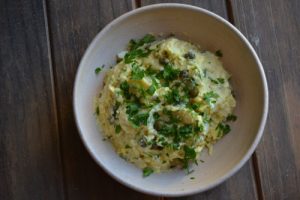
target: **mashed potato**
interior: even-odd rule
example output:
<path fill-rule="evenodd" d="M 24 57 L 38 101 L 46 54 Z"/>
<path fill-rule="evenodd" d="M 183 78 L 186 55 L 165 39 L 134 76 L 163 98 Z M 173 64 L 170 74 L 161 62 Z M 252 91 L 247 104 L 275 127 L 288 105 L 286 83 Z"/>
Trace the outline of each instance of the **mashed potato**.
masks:
<path fill-rule="evenodd" d="M 209 147 L 229 132 L 231 127 L 226 122 L 237 119 L 232 113 L 236 103 L 228 80 L 230 76 L 224 69 L 219 58 L 223 54 L 219 51 L 214 54 L 190 43 L 172 37 L 160 40 L 156 40 L 154 36 L 148 34 L 140 40 L 131 40 L 127 51 L 119 54 L 119 62 L 111 69 L 106 74 L 102 91 L 96 101 L 97 119 L 106 137 L 110 140 L 118 154 L 123 158 L 144 170 L 144 177 L 154 172 L 164 171 L 174 167 L 188 168 L 191 162 L 197 162 L 200 153 L 204 147 Z"/>

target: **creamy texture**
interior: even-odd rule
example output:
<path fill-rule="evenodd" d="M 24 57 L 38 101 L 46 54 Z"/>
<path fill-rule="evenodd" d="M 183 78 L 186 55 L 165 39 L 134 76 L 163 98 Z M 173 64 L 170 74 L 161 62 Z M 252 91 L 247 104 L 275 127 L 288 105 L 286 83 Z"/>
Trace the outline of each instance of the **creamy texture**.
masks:
<path fill-rule="evenodd" d="M 97 119 L 106 137 L 110 140 L 118 154 L 128 161 L 143 169 L 147 173 L 163 171 L 177 166 L 188 168 L 189 163 L 196 162 L 202 149 L 210 146 L 230 131 L 227 121 L 236 118 L 231 115 L 236 103 L 228 80 L 230 76 L 224 69 L 218 56 L 208 51 L 204 51 L 199 47 L 187 42 L 172 37 L 164 40 L 154 41 L 154 36 L 146 35 L 141 41 L 131 41 L 128 51 L 119 54 L 121 58 L 120 62 L 107 72 L 104 82 L 104 87 L 96 101 Z"/>

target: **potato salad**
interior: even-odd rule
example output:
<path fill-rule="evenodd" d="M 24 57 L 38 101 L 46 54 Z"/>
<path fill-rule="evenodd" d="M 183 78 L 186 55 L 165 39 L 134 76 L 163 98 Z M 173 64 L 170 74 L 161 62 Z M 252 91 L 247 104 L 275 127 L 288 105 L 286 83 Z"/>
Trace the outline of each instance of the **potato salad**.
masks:
<path fill-rule="evenodd" d="M 214 143 L 230 132 L 229 121 L 235 121 L 237 117 L 232 114 L 236 104 L 229 81 L 230 76 L 223 67 L 221 62 L 222 52 L 219 50 L 214 53 L 203 50 L 200 46 L 178 39 L 174 36 L 158 39 L 150 33 L 140 39 L 130 41 L 127 50 L 118 54 L 117 64 L 105 73 L 104 85 L 96 99 L 96 116 L 102 131 L 105 136 L 112 144 L 120 156 L 143 170 L 143 177 L 147 176 L 154 172 L 156 173 L 174 168 L 182 168 L 189 172 L 191 163 L 197 164 L 200 157 L 200 152 L 206 147 L 210 149 Z"/>

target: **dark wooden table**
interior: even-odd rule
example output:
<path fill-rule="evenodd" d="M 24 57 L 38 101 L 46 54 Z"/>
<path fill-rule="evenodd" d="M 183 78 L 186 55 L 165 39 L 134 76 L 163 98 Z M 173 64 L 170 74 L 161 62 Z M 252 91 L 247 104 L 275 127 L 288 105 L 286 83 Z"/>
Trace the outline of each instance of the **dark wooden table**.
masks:
<path fill-rule="evenodd" d="M 30 200 L 45 199 L 166 199 L 142 194 L 127 188 L 109 177 L 91 158 L 82 144 L 75 126 L 72 108 L 72 93 L 74 78 L 79 61 L 88 45 L 97 33 L 108 23 L 120 15 L 138 7 L 156 3 L 170 2 L 185 3 L 208 9 L 227 19 L 245 34 L 256 50 L 264 66 L 268 81 L 270 94 L 269 116 L 263 137 L 255 153 L 242 169 L 223 184 L 207 192 L 180 199 L 210 199 L 214 200 L 239 199 L 247 200 L 260 199 L 300 199 L 300 11 L 300 0 L 187 0 L 167 1 L 143 0 L 139 1 L 121 0 L 0 0 L 0 141 L 0 200 L 23 199 Z"/>

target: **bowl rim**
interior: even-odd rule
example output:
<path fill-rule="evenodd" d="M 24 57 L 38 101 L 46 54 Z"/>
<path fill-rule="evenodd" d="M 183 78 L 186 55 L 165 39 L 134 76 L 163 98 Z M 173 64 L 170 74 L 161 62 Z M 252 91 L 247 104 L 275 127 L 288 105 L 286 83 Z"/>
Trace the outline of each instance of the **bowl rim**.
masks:
<path fill-rule="evenodd" d="M 198 7 L 190 5 L 177 3 L 161 3 L 141 7 L 127 12 L 116 18 L 105 26 L 94 38 L 85 51 L 83 56 L 79 64 L 76 74 L 73 91 L 73 111 L 75 116 L 75 120 L 77 128 L 78 128 L 80 137 L 85 147 L 91 156 L 97 164 L 101 166 L 104 171 L 120 183 L 130 188 L 140 192 L 156 196 L 177 197 L 191 195 L 206 191 L 211 189 L 222 183 L 230 177 L 234 175 L 249 159 L 255 150 L 263 134 L 263 133 L 267 118 L 269 105 L 269 97 L 267 81 L 262 65 L 254 49 L 250 43 L 242 33 L 228 21 L 220 16 L 214 13 L 203 8 Z M 262 115 L 256 136 L 250 147 L 239 162 L 231 169 L 220 178 L 204 187 L 198 189 L 188 190 L 179 191 L 175 193 L 173 192 L 159 192 L 136 186 L 136 185 L 129 183 L 115 175 L 103 164 L 96 157 L 90 147 L 87 140 L 85 140 L 84 134 L 81 128 L 80 122 L 79 122 L 77 117 L 78 113 L 77 108 L 77 101 L 75 97 L 77 96 L 76 88 L 78 88 L 79 80 L 79 76 L 83 69 L 83 64 L 92 50 L 95 46 L 97 41 L 113 27 L 121 22 L 131 16 L 136 15 L 145 11 L 149 11 L 163 8 L 177 8 L 189 10 L 199 12 L 213 18 L 218 21 L 222 23 L 234 33 L 246 46 L 249 50 L 255 60 L 257 66 L 259 70 L 259 74 L 262 81 L 263 91 L 263 111 Z"/>

